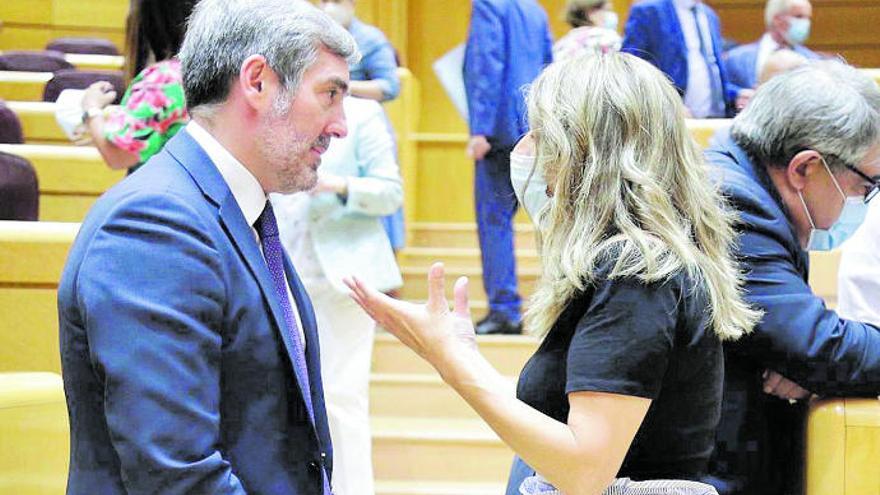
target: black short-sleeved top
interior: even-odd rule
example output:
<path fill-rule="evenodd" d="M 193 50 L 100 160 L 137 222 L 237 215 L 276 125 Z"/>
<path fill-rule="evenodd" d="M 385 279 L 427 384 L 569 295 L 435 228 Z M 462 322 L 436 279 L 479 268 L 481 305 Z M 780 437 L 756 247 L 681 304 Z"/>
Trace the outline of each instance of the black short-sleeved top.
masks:
<path fill-rule="evenodd" d="M 698 479 L 705 471 L 714 443 L 722 396 L 723 356 L 721 343 L 708 323 L 705 290 L 697 289 L 689 277 L 682 273 L 662 283 L 645 284 L 633 278 L 609 280 L 603 276 L 591 287 L 572 300 L 520 374 L 516 396 L 537 410 L 566 423 L 569 411 L 568 392 L 596 391 L 648 398 L 653 401 L 617 475 L 638 480 L 663 478 Z M 597 272 L 607 274 L 610 264 Z"/>

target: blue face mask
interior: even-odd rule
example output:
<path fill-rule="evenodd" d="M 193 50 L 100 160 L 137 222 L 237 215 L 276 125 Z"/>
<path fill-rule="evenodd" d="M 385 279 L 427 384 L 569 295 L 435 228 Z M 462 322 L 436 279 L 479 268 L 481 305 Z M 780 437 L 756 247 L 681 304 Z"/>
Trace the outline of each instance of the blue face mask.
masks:
<path fill-rule="evenodd" d="M 812 227 L 806 248 L 811 251 L 829 251 L 838 247 L 858 229 L 864 221 L 868 211 L 868 205 L 862 196 L 847 197 L 839 185 L 824 159 L 823 164 L 830 175 L 835 186 L 844 200 L 844 206 L 837 221 L 828 229 L 817 229 L 801 192 L 798 193 L 801 202 L 807 214 L 808 219 Z"/>
<path fill-rule="evenodd" d="M 811 23 L 810 19 L 790 17 L 788 20 L 789 22 L 789 26 L 785 36 L 788 42 L 793 45 L 801 45 L 805 43 L 808 38 L 810 33 Z"/>

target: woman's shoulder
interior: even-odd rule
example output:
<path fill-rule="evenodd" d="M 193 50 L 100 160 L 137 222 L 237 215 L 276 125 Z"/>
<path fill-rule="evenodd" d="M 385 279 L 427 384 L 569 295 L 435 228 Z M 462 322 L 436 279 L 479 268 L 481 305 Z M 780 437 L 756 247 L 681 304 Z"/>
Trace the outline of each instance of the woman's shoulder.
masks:
<path fill-rule="evenodd" d="M 168 60 L 160 61 L 150 65 L 143 69 L 132 81 L 132 85 L 138 85 L 163 86 L 171 84 L 182 84 L 182 75 L 180 62 L 177 58 Z"/>

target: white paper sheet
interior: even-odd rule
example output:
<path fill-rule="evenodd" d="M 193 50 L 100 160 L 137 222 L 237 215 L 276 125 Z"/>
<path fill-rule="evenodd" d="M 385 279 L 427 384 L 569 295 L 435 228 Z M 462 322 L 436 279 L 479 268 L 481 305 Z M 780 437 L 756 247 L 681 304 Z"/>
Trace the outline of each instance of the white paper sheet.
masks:
<path fill-rule="evenodd" d="M 465 88 L 463 76 L 465 45 L 460 44 L 442 56 L 434 62 L 432 66 L 436 76 L 440 82 L 456 109 L 464 120 L 468 123 L 468 108 Z"/>

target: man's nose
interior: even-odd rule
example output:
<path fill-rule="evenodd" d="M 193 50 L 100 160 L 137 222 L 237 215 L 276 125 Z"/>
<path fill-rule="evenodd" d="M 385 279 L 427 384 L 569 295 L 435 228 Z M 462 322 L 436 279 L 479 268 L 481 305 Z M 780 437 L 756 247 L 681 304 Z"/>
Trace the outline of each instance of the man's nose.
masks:
<path fill-rule="evenodd" d="M 325 129 L 325 133 L 337 138 L 343 138 L 347 135 L 348 131 L 346 119 L 343 111 L 339 111 L 334 117 Z"/>

